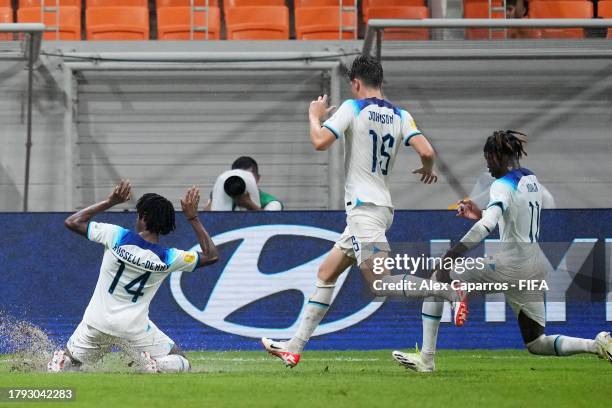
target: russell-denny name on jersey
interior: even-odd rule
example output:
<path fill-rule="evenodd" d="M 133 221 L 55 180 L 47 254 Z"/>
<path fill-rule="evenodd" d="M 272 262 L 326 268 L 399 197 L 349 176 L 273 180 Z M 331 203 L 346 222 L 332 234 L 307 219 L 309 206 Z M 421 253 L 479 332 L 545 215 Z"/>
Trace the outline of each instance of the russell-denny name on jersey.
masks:
<path fill-rule="evenodd" d="M 383 114 L 373 111 L 369 111 L 369 115 L 368 120 L 379 122 L 383 124 L 393 124 L 393 115 Z"/>
<path fill-rule="evenodd" d="M 157 272 L 162 272 L 169 268 L 166 264 L 153 262 L 148 260 L 141 264 L 141 258 L 136 256 L 118 245 L 115 245 L 112 250 L 119 257 L 125 261 L 139 267 L 152 271 Z"/>

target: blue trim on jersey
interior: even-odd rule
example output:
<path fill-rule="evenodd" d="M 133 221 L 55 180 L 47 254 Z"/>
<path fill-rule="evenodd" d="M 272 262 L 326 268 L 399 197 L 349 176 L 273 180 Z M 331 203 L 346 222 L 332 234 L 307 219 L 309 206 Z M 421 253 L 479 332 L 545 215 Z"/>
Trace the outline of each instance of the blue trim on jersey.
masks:
<path fill-rule="evenodd" d="M 339 139 L 340 137 L 338 132 L 333 128 L 329 125 L 325 123 L 321 126 L 324 127 L 328 129 L 335 135 L 336 139 Z"/>
<path fill-rule="evenodd" d="M 404 142 L 403 142 L 405 146 L 409 146 L 409 142 L 411 138 L 418 135 L 422 135 L 423 134 L 419 131 L 420 132 L 415 132 L 411 134 L 404 137 Z"/>
<path fill-rule="evenodd" d="M 401 113 L 401 109 L 395 106 L 388 101 L 373 97 L 369 98 L 357 100 L 354 101 L 358 109 L 358 112 L 360 112 L 368 106 L 372 105 L 376 105 L 380 107 L 384 107 L 393 110 L 394 114 L 398 115 L 401 119 L 402 114 Z"/>
<path fill-rule="evenodd" d="M 197 251 L 195 251 L 196 255 L 197 258 L 193 268 L 192 271 L 192 272 L 195 271 L 195 270 L 198 266 L 200 262 L 200 253 Z"/>
<path fill-rule="evenodd" d="M 119 226 L 114 226 L 119 230 L 115 238 L 115 240 L 113 244 L 113 246 L 117 246 L 122 244 L 121 243 L 124 238 L 130 231 L 123 228 Z"/>
<path fill-rule="evenodd" d="M 123 246 L 124 245 L 134 245 L 140 247 L 141 249 L 148 250 L 156 254 L 163 263 L 169 266 L 176 257 L 177 256 L 172 257 L 173 253 L 177 250 L 165 248 L 157 244 L 152 243 L 145 240 L 139 235 L 129 230 L 122 229 L 122 232 L 118 236 L 115 245 Z"/>
<path fill-rule="evenodd" d="M 505 210 L 503 206 L 503 203 L 499 201 L 497 201 L 490 203 L 486 208 L 486 209 L 490 208 L 494 206 L 499 206 L 501 209 L 503 213 Z M 488 231 L 488 228 L 487 229 Z M 489 232 L 490 234 L 490 231 Z"/>
<path fill-rule="evenodd" d="M 509 186 L 514 190 L 516 190 L 519 183 L 522 177 L 527 176 L 535 174 L 529 170 L 525 168 L 519 168 L 510 171 L 495 182 L 500 182 Z"/>
<path fill-rule="evenodd" d="M 359 107 L 359 105 L 356 100 L 352 99 L 348 100 L 347 99 L 347 103 L 350 103 L 353 108 L 355 117 L 357 117 L 359 114 L 361 110 Z"/>
<path fill-rule="evenodd" d="M 441 320 L 441 316 L 430 315 L 425 313 L 421 313 L 422 317 L 423 318 L 431 320 L 435 320 L 437 321 Z"/>
<path fill-rule="evenodd" d="M 88 240 L 91 240 L 90 235 L 90 228 L 92 221 L 90 221 L 89 223 L 88 221 L 87 228 L 87 234 L 86 236 Z"/>

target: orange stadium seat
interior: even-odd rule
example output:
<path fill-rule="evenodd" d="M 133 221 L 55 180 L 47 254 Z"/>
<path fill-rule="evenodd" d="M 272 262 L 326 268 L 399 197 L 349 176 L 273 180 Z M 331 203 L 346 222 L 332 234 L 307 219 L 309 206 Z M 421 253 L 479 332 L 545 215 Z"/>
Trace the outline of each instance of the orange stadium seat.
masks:
<path fill-rule="evenodd" d="M 429 17 L 429 11 L 427 7 L 423 6 L 406 6 L 404 7 L 371 7 L 367 9 L 368 19 L 366 22 L 370 19 L 421 19 Z M 426 40 L 430 39 L 429 30 L 420 28 L 389 28 L 384 30 L 384 40 Z"/>
<path fill-rule="evenodd" d="M 12 0 L 0 0 L 0 8 L 12 8 Z"/>
<path fill-rule="evenodd" d="M 612 1 L 600 1 L 598 4 L 598 16 L 601 18 L 612 18 Z M 608 33 L 607 38 L 612 39 L 612 29 L 608 29 Z"/>
<path fill-rule="evenodd" d="M 157 10 L 158 40 L 190 40 L 190 35 L 191 7 L 187 6 L 179 7 L 162 7 Z M 208 12 L 208 40 L 218 40 L 220 37 L 220 11 L 218 7 L 209 7 Z M 194 25 L 199 27 L 207 25 L 206 16 L 206 12 L 194 12 Z M 194 32 L 194 39 L 202 40 L 206 38 L 205 32 Z"/>
<path fill-rule="evenodd" d="M 173 7 L 190 6 L 190 0 L 156 0 L 156 8 L 167 7 Z M 219 7 L 219 0 L 208 0 L 208 7 Z M 194 4 L 199 7 L 206 5 L 206 0 L 195 0 Z"/>
<path fill-rule="evenodd" d="M 228 40 L 289 40 L 289 12 L 287 7 L 281 6 L 262 6 L 260 7 L 232 7 L 225 10 L 227 35 Z"/>
<path fill-rule="evenodd" d="M 468 0 L 465 0 L 464 7 L 464 18 L 489 18 L 489 7 L 488 2 L 484 2 L 480 0 L 480 2 L 472 2 Z M 471 40 L 480 40 L 489 39 L 491 37 L 495 39 L 501 39 L 505 38 L 504 32 L 498 31 L 491 31 L 488 29 L 477 29 L 466 29 L 466 39 Z M 494 11 L 492 15 L 494 19 L 505 18 L 505 12 L 499 11 Z"/>
<path fill-rule="evenodd" d="M 60 6 L 72 6 L 76 7 L 81 8 L 81 0 L 45 0 L 45 7 L 51 7 L 55 6 L 59 3 Z M 19 8 L 41 7 L 42 0 L 18 0 Z"/>
<path fill-rule="evenodd" d="M 52 30 L 45 32 L 42 39 L 49 40 L 81 40 L 81 8 L 73 6 L 66 6 L 59 9 L 59 38 L 57 38 L 57 33 Z M 29 7 L 27 8 L 20 8 L 17 12 L 17 21 L 20 23 L 28 23 L 41 22 L 41 7 Z M 55 26 L 57 14 L 54 12 L 46 12 L 44 18 L 44 23 L 48 29 Z"/>
<path fill-rule="evenodd" d="M 12 23 L 13 21 L 13 11 L 11 7 L 0 7 L 0 22 L 3 23 Z"/>
<path fill-rule="evenodd" d="M 88 40 L 149 40 L 149 12 L 148 8 L 142 7 L 93 7 L 86 10 L 86 31 Z"/>
<path fill-rule="evenodd" d="M 529 17 L 533 19 L 544 18 L 571 18 L 584 19 L 593 18 L 594 14 L 593 4 L 589 1 L 537 1 L 529 3 Z M 544 29 L 540 30 L 543 38 L 584 38 L 584 30 L 581 28 L 569 29 Z"/>
<path fill-rule="evenodd" d="M 86 0 L 87 8 L 96 7 L 148 7 L 148 0 Z"/>
<path fill-rule="evenodd" d="M 5 23 L 12 23 L 13 21 L 13 12 L 12 7 L 3 5 L 1 5 L 0 8 L 0 22 Z"/>
<path fill-rule="evenodd" d="M 354 5 L 354 0 L 298 0 L 294 1 L 295 8 L 312 7 L 340 6 L 341 1 L 343 6 L 347 6 L 349 7 Z"/>
<path fill-rule="evenodd" d="M 224 5 L 225 9 L 233 7 L 244 7 L 265 6 L 286 6 L 285 0 L 224 0 Z"/>
<path fill-rule="evenodd" d="M 338 40 L 340 36 L 340 7 L 336 6 L 330 6 L 326 7 L 300 7 L 295 9 L 295 24 L 296 36 L 298 40 Z M 356 27 L 355 13 L 343 13 L 343 20 L 342 25 L 346 27 Z M 342 39 L 355 39 L 355 35 L 354 31 L 344 31 L 342 34 Z"/>
<path fill-rule="evenodd" d="M 0 23 L 13 23 L 13 9 L 10 7 L 0 7 Z M 0 33 L 0 41 L 5 41 L 9 40 L 14 36 L 10 33 Z"/>
<path fill-rule="evenodd" d="M 368 14 L 368 9 L 375 7 L 397 7 L 420 6 L 426 6 L 426 0 L 362 0 L 362 14 L 364 23 L 371 18 Z M 397 18 L 395 17 L 386 17 L 389 18 Z"/>

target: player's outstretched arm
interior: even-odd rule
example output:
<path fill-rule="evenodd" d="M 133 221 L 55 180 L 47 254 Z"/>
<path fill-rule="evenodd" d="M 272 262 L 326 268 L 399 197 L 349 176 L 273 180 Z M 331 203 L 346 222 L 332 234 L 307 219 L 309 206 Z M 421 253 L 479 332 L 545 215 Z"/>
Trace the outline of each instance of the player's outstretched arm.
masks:
<path fill-rule="evenodd" d="M 446 253 L 445 257 L 458 258 L 477 245 L 490 234 L 491 234 L 497 225 L 502 215 L 502 210 L 500 206 L 495 205 L 490 207 L 484 212 L 479 209 L 476 204 L 469 200 L 461 200 L 459 206 L 457 215 L 467 219 L 478 220 L 459 242 Z"/>
<path fill-rule="evenodd" d="M 336 139 L 336 136 L 327 128 L 321 126 L 321 120 L 337 107 L 333 106 L 327 107 L 328 98 L 326 94 L 316 100 L 311 102 L 309 109 L 310 135 L 311 142 L 317 151 L 323 151 L 328 149 Z"/>
<path fill-rule="evenodd" d="M 435 151 L 427 139 L 422 135 L 417 135 L 410 138 L 409 143 L 412 148 L 419 154 L 423 166 L 413 171 L 413 174 L 421 174 L 421 181 L 426 184 L 436 183 L 438 178 L 438 177 L 433 168 L 435 156 Z"/>
<path fill-rule="evenodd" d="M 83 209 L 69 216 L 64 223 L 67 228 L 76 233 L 87 237 L 88 224 L 96 214 L 106 211 L 116 205 L 129 201 L 131 197 L 131 183 L 127 180 L 121 180 L 119 184 L 115 187 L 107 199 Z"/>
<path fill-rule="evenodd" d="M 198 206 L 200 198 L 199 189 L 193 185 L 186 193 L 185 197 L 180 200 L 183 213 L 192 227 L 196 235 L 202 251 L 199 258 L 199 263 L 196 267 L 201 267 L 212 264 L 218 261 L 219 257 L 218 251 L 215 245 L 199 219 L 198 214 Z"/>

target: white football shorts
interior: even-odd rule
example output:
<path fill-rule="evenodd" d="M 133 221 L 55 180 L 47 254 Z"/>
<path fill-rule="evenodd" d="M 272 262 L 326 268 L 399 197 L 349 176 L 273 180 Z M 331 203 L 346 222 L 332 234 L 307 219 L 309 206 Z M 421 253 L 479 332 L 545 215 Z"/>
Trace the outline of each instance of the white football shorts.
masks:
<path fill-rule="evenodd" d="M 371 257 L 378 252 L 389 252 L 390 248 L 386 236 L 386 231 L 391 227 L 393 220 L 393 208 L 378 206 L 371 204 L 364 204 L 359 206 L 354 207 L 347 212 L 347 225 L 342 235 L 335 244 L 345 255 L 356 260 L 359 265 Z"/>

